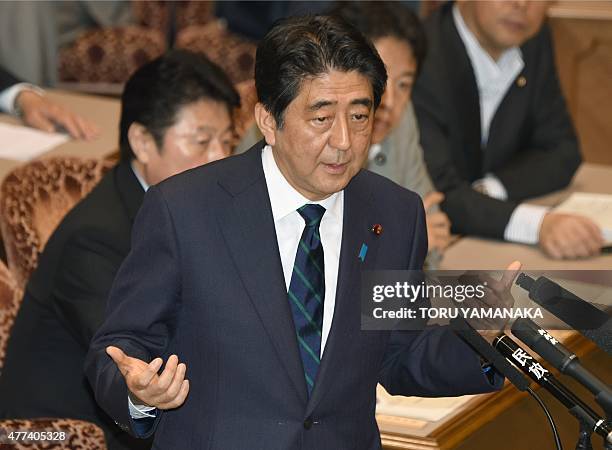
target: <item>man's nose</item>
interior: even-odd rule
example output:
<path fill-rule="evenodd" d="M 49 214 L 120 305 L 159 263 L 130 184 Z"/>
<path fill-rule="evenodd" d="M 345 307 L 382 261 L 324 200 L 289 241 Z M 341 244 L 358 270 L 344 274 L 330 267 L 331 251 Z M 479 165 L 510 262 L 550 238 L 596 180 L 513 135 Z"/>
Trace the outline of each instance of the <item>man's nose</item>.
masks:
<path fill-rule="evenodd" d="M 331 133 L 329 141 L 330 146 L 338 150 L 342 150 L 344 151 L 349 149 L 351 144 L 349 126 L 346 117 L 342 116 L 338 116 L 334 122 L 331 129 Z"/>

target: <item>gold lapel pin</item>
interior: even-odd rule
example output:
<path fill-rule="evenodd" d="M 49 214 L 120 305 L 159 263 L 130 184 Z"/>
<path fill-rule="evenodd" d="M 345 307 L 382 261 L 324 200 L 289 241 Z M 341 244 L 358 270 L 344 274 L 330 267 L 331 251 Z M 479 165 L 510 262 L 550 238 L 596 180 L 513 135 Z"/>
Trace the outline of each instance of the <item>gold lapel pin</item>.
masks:
<path fill-rule="evenodd" d="M 376 224 L 372 226 L 371 231 L 372 232 L 377 236 L 379 236 L 382 234 L 383 230 L 383 228 L 381 224 Z"/>
<path fill-rule="evenodd" d="M 521 88 L 525 86 L 527 83 L 527 81 L 525 77 L 521 75 L 521 76 L 518 77 L 516 82 L 517 86 Z"/>

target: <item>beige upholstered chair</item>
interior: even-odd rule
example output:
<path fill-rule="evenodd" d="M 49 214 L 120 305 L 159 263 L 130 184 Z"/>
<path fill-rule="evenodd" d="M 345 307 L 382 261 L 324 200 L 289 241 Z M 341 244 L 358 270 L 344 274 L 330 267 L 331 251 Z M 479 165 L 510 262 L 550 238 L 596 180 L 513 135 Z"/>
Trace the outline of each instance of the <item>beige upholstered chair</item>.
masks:
<path fill-rule="evenodd" d="M 164 34 L 157 30 L 134 25 L 125 27 L 92 29 L 82 34 L 73 45 L 60 51 L 59 58 L 59 80 L 65 82 L 120 84 L 126 82 L 135 70 L 164 53 L 167 49 L 166 38 Z"/>
<path fill-rule="evenodd" d="M 6 251 L 8 266 L 14 276 L 18 286 L 23 287 L 38 261 L 38 257 L 51 234 L 66 213 L 96 185 L 104 174 L 115 162 L 110 160 L 84 159 L 73 157 L 58 157 L 33 161 L 14 170 L 5 178 L 0 188 L 0 227 Z"/>
<path fill-rule="evenodd" d="M 234 86 L 240 95 L 241 105 L 234 113 L 234 117 L 236 132 L 238 139 L 241 139 L 251 126 L 255 123 L 254 112 L 254 108 L 257 101 L 257 94 L 254 79 L 250 79 L 237 84 Z"/>
<path fill-rule="evenodd" d="M 0 262 L 0 374 L 1 374 L 6 354 L 7 343 L 22 297 L 22 291 L 18 286 L 13 276 L 3 262 Z"/>
<path fill-rule="evenodd" d="M 189 26 L 183 29 L 177 34 L 175 45 L 177 47 L 206 55 L 209 59 L 217 64 L 225 71 L 232 82 L 236 84 L 254 78 L 254 72 L 256 44 L 237 35 L 227 30 L 222 21 L 216 20 L 204 25 Z"/>
<path fill-rule="evenodd" d="M 0 420 L 0 449 L 21 450 L 107 450 L 103 431 L 95 424 L 79 420 L 57 418 L 59 419 Z M 9 439 L 10 432 L 24 431 L 31 432 L 31 438 L 52 437 L 48 440 L 15 439 L 18 435 L 13 433 L 13 439 Z M 59 440 L 64 432 L 65 439 Z"/>

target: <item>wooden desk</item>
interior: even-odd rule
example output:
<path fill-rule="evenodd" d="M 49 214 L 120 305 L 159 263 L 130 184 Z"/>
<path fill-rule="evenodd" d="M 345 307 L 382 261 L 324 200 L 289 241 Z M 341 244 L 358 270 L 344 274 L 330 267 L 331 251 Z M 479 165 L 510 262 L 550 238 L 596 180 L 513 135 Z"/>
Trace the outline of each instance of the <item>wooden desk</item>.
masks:
<path fill-rule="evenodd" d="M 406 449 L 421 450 L 442 449 L 467 450 L 494 449 L 499 450 L 554 449 L 551 432 L 542 412 L 534 400 L 507 384 L 500 393 L 475 396 L 453 413 L 437 422 L 430 422 L 400 417 L 377 415 L 384 449 Z M 573 269 L 612 270 L 612 254 L 581 261 L 556 261 L 545 256 L 537 247 L 469 237 L 458 240 L 446 253 L 440 267 L 445 270 L 464 269 L 496 270 L 505 268 L 511 262 L 518 259 L 523 263 L 525 269 L 536 270 Z M 534 200 L 533 204 L 556 205 L 574 191 L 612 193 L 612 166 L 583 164 L 571 185 L 567 190 Z M 564 344 L 578 355 L 587 367 L 608 383 L 612 382 L 612 358 L 576 333 L 568 332 L 555 332 L 559 337 L 563 336 Z M 574 419 L 547 393 L 539 388 L 538 392 L 552 412 L 560 432 L 565 448 L 574 448 L 577 437 L 577 426 Z M 562 382 L 576 392 L 596 410 L 600 411 L 587 392 L 576 383 L 566 377 L 561 377 Z M 592 441 L 595 449 L 602 449 L 601 438 L 594 435 Z"/>
<path fill-rule="evenodd" d="M 69 108 L 76 113 L 95 122 L 100 129 L 100 136 L 95 140 L 90 142 L 75 140 L 71 140 L 44 154 L 41 158 L 56 156 L 74 156 L 100 158 L 108 155 L 118 148 L 120 105 L 120 100 L 51 90 L 46 94 L 56 102 Z M 19 166 L 22 162 L 0 158 L 0 181 L 15 167 Z M 4 114 L 0 114 L 0 122 L 19 124 L 20 122 L 17 118 Z"/>

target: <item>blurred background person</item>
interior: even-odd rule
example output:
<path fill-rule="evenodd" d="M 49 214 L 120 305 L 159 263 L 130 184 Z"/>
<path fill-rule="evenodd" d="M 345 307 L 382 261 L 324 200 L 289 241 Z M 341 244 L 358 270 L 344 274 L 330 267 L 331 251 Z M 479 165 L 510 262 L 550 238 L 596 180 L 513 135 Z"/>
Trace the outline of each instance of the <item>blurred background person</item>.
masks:
<path fill-rule="evenodd" d="M 568 185 L 581 161 L 578 141 L 558 81 L 549 28 L 543 23 L 549 2 L 529 1 L 460 1 L 445 4 L 427 20 L 429 51 L 413 93 L 414 103 L 427 165 L 435 186 L 446 195 L 441 208 L 449 215 L 454 232 L 482 236 L 529 244 L 539 244 L 546 253 L 555 258 L 588 257 L 599 253 L 603 242 L 602 233 L 595 223 L 585 217 L 550 212 L 549 208 L 524 204 L 526 199 L 561 189 Z"/>
<path fill-rule="evenodd" d="M 411 9 L 401 3 L 393 2 L 340 2 L 332 12 L 352 24 L 373 42 L 386 67 L 388 78 L 385 91 L 379 107 L 376 112 L 371 146 L 366 166 L 370 170 L 388 178 L 405 188 L 415 191 L 422 197 L 427 212 L 426 216 L 429 250 L 437 255 L 430 255 L 428 263 L 432 264 L 450 243 L 450 223 L 446 214 L 439 209 L 438 205 L 445 197 L 440 193 L 435 191 L 423 158 L 423 151 L 419 142 L 419 133 L 411 101 L 412 88 L 426 53 L 426 36 L 419 19 Z"/>
<path fill-rule="evenodd" d="M 228 156 L 233 142 L 232 110 L 239 104 L 239 96 L 222 70 L 201 56 L 184 51 L 172 51 L 136 71 L 126 85 L 121 102 L 120 141 L 121 159 L 118 165 L 105 176 L 97 187 L 67 215 L 50 238 L 29 281 L 9 342 L 4 368 L 0 378 L 0 418 L 70 417 L 94 422 L 104 429 L 109 449 L 149 448 L 150 442 L 137 441 L 121 431 L 97 405 L 83 373 L 84 358 L 91 338 L 104 319 L 107 297 L 116 272 L 129 251 L 132 224 L 148 187 L 182 171 Z"/>

